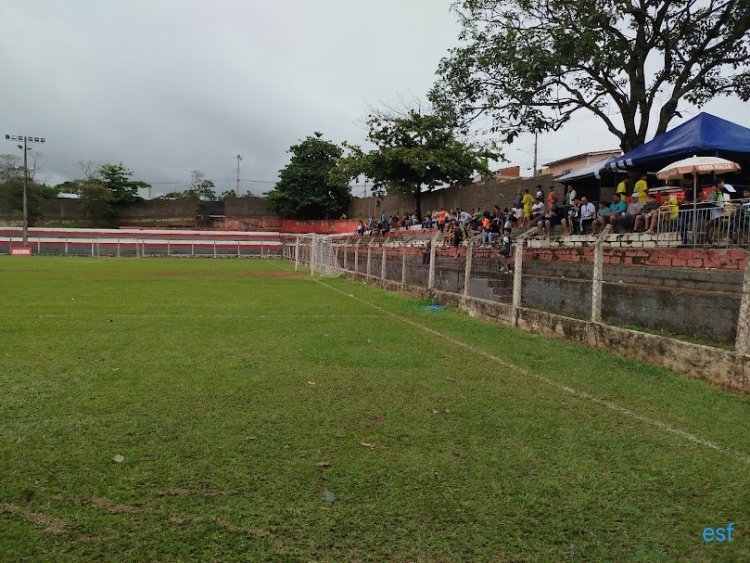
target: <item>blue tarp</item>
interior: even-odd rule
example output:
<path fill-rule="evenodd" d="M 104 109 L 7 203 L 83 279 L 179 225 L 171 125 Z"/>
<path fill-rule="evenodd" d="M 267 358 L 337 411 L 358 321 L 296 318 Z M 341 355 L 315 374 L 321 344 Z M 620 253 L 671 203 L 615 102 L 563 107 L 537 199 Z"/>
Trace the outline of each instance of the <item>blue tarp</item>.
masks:
<path fill-rule="evenodd" d="M 722 153 L 750 153 L 750 129 L 704 112 L 692 119 L 656 137 L 652 140 L 632 150 L 611 162 L 609 166 L 613 169 L 618 168 L 656 167 L 666 161 L 674 161 L 681 157 L 715 155 L 722 156 Z"/>

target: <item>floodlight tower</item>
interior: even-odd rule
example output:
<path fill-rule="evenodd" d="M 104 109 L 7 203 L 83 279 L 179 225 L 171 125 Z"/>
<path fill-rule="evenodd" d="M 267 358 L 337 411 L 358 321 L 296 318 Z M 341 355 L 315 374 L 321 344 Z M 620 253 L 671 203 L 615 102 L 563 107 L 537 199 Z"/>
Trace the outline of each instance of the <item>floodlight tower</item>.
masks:
<path fill-rule="evenodd" d="M 27 195 L 28 185 L 28 165 L 27 154 L 30 149 L 27 143 L 46 143 L 46 138 L 42 137 L 38 137 L 15 135 L 10 135 L 6 134 L 5 139 L 17 142 L 23 141 L 23 145 L 18 144 L 18 148 L 23 151 L 24 170 L 23 187 L 23 246 L 28 246 L 28 199 Z"/>
<path fill-rule="evenodd" d="M 240 154 L 237 154 L 235 158 L 237 159 L 237 168 L 236 189 L 236 196 L 239 197 L 240 193 L 240 162 L 242 158 Z"/>

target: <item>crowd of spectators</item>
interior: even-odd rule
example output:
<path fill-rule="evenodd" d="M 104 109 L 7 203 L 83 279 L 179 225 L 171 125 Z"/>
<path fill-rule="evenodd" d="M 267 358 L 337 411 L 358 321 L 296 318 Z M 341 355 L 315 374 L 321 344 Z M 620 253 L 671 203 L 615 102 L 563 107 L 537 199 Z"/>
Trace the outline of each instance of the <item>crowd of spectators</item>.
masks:
<path fill-rule="evenodd" d="M 744 189 L 741 199 L 732 199 L 735 189 L 719 178 L 709 198 L 702 189 L 698 191 L 698 199 L 694 202 L 691 189 L 685 189 L 679 200 L 675 191 L 649 192 L 646 176 L 642 176 L 631 189 L 626 179 L 618 183 L 611 201 L 600 200 L 598 207 L 584 195 L 579 196 L 573 186 L 566 186 L 562 197 L 558 197 L 552 185 L 546 193 L 540 185 L 532 196 L 529 190 L 518 190 L 511 206 L 502 209 L 496 205 L 491 209 L 445 209 L 435 210 L 420 219 L 415 212 L 397 213 L 390 217 L 383 213 L 378 221 L 372 217 L 366 222 L 360 221 L 355 234 L 363 236 L 384 235 L 395 229 L 437 229 L 445 234 L 446 243 L 457 247 L 472 236 L 481 236 L 483 246 L 499 245 L 504 249 L 510 245 L 511 234 L 527 228 L 536 228 L 536 235 L 549 237 L 559 224 L 564 235 L 591 233 L 596 235 L 606 228 L 618 232 L 644 232 L 651 233 L 669 231 L 681 232 L 687 244 L 687 233 L 700 223 L 701 232 L 707 233 L 707 242 L 713 242 L 719 225 L 738 239 L 747 239 L 750 225 L 750 189 Z M 700 215 L 693 213 L 694 208 L 702 211 Z M 727 227 L 728 216 L 731 224 Z"/>

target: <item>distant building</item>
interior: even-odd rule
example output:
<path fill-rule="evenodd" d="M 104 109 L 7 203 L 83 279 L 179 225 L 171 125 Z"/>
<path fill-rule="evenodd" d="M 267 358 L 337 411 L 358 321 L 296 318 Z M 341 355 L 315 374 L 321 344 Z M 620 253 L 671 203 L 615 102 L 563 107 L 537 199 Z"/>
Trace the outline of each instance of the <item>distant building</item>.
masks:
<path fill-rule="evenodd" d="M 139 187 L 137 190 L 137 195 L 142 198 L 146 200 L 150 200 L 152 196 L 151 197 L 152 190 L 151 186 L 147 186 L 149 187 Z"/>
<path fill-rule="evenodd" d="M 542 173 L 549 174 L 556 177 L 565 174 L 584 168 L 612 156 L 616 157 L 622 155 L 621 149 L 611 149 L 609 150 L 588 152 L 550 162 L 543 165 Z"/>
<path fill-rule="evenodd" d="M 521 177 L 521 167 L 516 165 L 499 169 L 495 173 L 495 179 L 499 182 L 503 182 L 512 180 L 517 179 Z M 480 175 L 474 176 L 473 182 L 476 183 L 483 181 L 483 179 Z"/>

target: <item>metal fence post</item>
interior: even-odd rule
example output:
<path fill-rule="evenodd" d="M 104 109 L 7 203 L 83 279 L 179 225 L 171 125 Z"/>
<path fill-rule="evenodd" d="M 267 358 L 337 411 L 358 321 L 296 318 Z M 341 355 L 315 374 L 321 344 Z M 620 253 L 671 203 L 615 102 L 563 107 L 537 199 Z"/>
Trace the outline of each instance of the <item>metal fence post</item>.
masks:
<path fill-rule="evenodd" d="M 469 286 L 471 274 L 472 267 L 473 251 L 473 241 L 469 238 L 467 245 L 466 255 L 465 260 L 464 283 L 464 287 L 463 292 L 464 297 L 468 297 L 469 293 Z"/>
<path fill-rule="evenodd" d="M 429 271 L 428 278 L 428 289 L 433 289 L 435 280 L 436 254 L 437 241 L 440 233 L 438 230 L 433 236 L 431 240 L 430 257 Z"/>
<path fill-rule="evenodd" d="M 746 264 L 744 273 L 743 290 L 740 307 L 735 344 L 735 349 L 738 354 L 750 355 L 750 252 L 746 252 L 745 260 Z"/>

